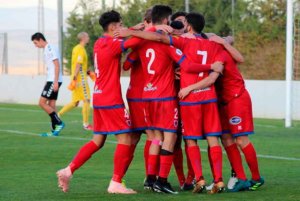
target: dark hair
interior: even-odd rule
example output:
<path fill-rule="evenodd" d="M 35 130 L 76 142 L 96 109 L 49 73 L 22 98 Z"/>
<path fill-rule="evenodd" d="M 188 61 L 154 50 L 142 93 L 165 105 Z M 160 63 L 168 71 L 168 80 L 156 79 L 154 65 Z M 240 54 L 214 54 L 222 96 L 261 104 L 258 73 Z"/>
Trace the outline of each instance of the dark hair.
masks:
<path fill-rule="evenodd" d="M 173 29 L 175 29 L 179 30 L 183 28 L 184 28 L 184 24 L 180 21 L 175 21 L 177 20 L 173 21 L 172 21 L 170 25 Z"/>
<path fill-rule="evenodd" d="M 46 40 L 43 34 L 39 32 L 36 33 L 31 36 L 31 40 L 34 41 L 34 40 L 38 40 L 38 41 L 42 39 L 43 41 L 47 41 Z"/>
<path fill-rule="evenodd" d="M 205 20 L 203 15 L 199 13 L 190 13 L 186 15 L 186 19 L 188 24 L 192 27 L 194 31 L 200 34 L 203 30 L 205 26 Z"/>
<path fill-rule="evenodd" d="M 121 15 L 117 12 L 113 10 L 106 12 L 101 15 L 99 19 L 99 23 L 102 27 L 104 31 L 107 31 L 108 27 L 111 23 L 116 23 L 120 22 L 122 18 L 121 19 Z"/>
<path fill-rule="evenodd" d="M 172 13 L 172 8 L 168 6 L 164 5 L 155 5 L 152 9 L 151 15 L 152 19 L 152 23 L 154 24 L 158 24 L 162 23 L 163 20 L 169 17 Z"/>
<path fill-rule="evenodd" d="M 151 17 L 152 12 L 152 8 L 150 8 L 146 10 L 144 15 L 144 19 L 143 17 L 144 21 L 146 21 L 147 23 L 151 23 L 152 21 L 152 15 Z"/>
<path fill-rule="evenodd" d="M 182 16 L 186 17 L 187 13 L 183 11 L 179 11 L 175 13 L 171 16 L 171 21 L 173 21 L 178 17 Z"/>

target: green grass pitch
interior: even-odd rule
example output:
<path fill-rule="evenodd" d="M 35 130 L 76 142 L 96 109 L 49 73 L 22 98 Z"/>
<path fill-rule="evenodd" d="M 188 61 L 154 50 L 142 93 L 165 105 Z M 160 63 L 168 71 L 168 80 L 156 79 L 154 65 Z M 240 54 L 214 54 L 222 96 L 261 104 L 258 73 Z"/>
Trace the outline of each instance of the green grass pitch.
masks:
<path fill-rule="evenodd" d="M 37 135 L 42 132 L 49 131 L 49 117 L 37 106 L 9 104 L 0 104 L 0 200 L 10 200 L 14 201 L 25 200 L 51 200 L 55 201 L 64 200 L 80 201 L 105 200 L 184 200 L 220 201 L 225 200 L 236 201 L 249 200 L 257 201 L 264 200 L 276 200 L 285 201 L 289 200 L 300 201 L 300 122 L 294 122 L 294 128 L 285 129 L 283 120 L 255 119 L 256 134 L 250 137 L 256 148 L 259 158 L 260 170 L 266 181 L 265 185 L 257 191 L 253 192 L 225 193 L 215 195 L 201 194 L 193 194 L 189 192 L 181 192 L 177 195 L 164 195 L 143 191 L 144 170 L 143 159 L 143 149 L 145 138 L 143 137 L 137 148 L 134 160 L 125 178 L 127 186 L 138 191 L 138 195 L 111 195 L 106 192 L 112 173 L 113 166 L 112 159 L 115 146 L 115 137 L 110 136 L 104 148 L 98 152 L 80 169 L 76 172 L 71 182 L 69 193 L 63 193 L 58 189 L 55 172 L 69 163 L 80 147 L 92 137 L 92 133 L 82 130 L 80 109 L 76 109 L 62 117 L 67 125 L 59 137 L 44 138 Z M 206 152 L 202 152 L 203 171 L 208 182 L 212 181 Z M 223 155 L 223 174 L 226 183 L 230 174 L 229 164 L 226 155 Z M 177 178 L 173 168 L 169 179 L 175 188 L 179 189 Z M 200 142 L 201 150 L 206 150 L 206 142 Z M 245 164 L 248 177 L 250 175 L 249 170 Z"/>

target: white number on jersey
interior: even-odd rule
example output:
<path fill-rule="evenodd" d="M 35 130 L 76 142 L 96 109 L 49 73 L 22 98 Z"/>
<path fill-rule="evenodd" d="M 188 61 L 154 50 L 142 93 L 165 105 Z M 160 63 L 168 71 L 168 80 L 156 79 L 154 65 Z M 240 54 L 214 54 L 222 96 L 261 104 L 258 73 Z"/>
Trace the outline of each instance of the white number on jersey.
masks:
<path fill-rule="evenodd" d="M 201 55 L 202 57 L 202 64 L 206 64 L 207 60 L 207 51 L 202 51 L 198 50 L 197 53 L 197 55 Z M 200 74 L 199 72 L 199 77 L 204 77 L 202 76 L 204 75 L 202 71 Z"/>
<path fill-rule="evenodd" d="M 154 61 L 155 57 L 155 51 L 152 49 L 147 49 L 146 53 L 146 57 L 149 58 L 150 56 L 150 60 L 147 66 L 147 69 L 148 73 L 154 75 L 155 73 L 155 71 L 151 69 L 151 67 Z"/>

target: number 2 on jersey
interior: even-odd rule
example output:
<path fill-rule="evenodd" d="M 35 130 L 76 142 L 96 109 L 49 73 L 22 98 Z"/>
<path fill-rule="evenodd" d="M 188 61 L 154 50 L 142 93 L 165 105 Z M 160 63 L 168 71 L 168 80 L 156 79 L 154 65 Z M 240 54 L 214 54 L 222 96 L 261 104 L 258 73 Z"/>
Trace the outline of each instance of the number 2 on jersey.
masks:
<path fill-rule="evenodd" d="M 202 51 L 198 50 L 197 53 L 197 55 L 201 55 L 202 57 L 202 64 L 206 64 L 207 60 L 207 51 Z M 199 77 L 203 77 L 203 72 L 200 72 L 199 75 Z"/>
<path fill-rule="evenodd" d="M 152 48 L 148 49 L 147 48 L 146 54 L 146 58 L 149 58 L 150 56 L 150 60 L 147 66 L 147 69 L 148 73 L 154 75 L 155 73 L 155 71 L 151 69 L 151 67 L 154 61 L 155 57 L 155 53 L 154 49 L 150 49 Z"/>

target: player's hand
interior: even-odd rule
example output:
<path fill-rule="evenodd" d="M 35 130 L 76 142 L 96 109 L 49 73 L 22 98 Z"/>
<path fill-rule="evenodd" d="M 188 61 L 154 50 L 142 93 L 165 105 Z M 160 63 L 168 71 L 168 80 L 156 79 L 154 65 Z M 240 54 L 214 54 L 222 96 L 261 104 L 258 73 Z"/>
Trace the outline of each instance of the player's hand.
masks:
<path fill-rule="evenodd" d="M 145 28 L 145 24 L 143 23 L 138 23 L 138 24 L 130 28 L 130 29 L 135 30 L 143 30 Z"/>
<path fill-rule="evenodd" d="M 188 33 L 184 33 L 186 34 L 182 34 L 181 37 L 185 38 L 194 39 L 196 38 L 194 34 Z"/>
<path fill-rule="evenodd" d="M 191 91 L 192 90 L 188 87 L 184 87 L 186 88 L 181 89 L 178 94 L 178 96 L 182 101 Z"/>
<path fill-rule="evenodd" d="M 122 39 L 122 37 L 125 38 L 130 36 L 131 34 L 131 30 L 130 30 L 127 28 L 121 28 L 114 31 L 114 37 L 117 38 L 121 37 Z"/>
<path fill-rule="evenodd" d="M 88 70 L 87 73 L 90 78 L 95 82 L 96 78 L 96 74 L 92 71 Z"/>
<path fill-rule="evenodd" d="M 157 25 L 154 27 L 158 30 L 160 30 L 168 34 L 172 33 L 174 30 L 173 28 L 167 25 Z"/>
<path fill-rule="evenodd" d="M 72 91 L 76 88 L 76 86 L 77 81 L 76 80 L 72 80 L 68 86 L 68 88 L 71 92 Z"/>
<path fill-rule="evenodd" d="M 222 62 L 216 61 L 218 62 L 216 62 L 211 65 L 211 69 L 215 72 L 222 74 L 224 67 Z"/>
<path fill-rule="evenodd" d="M 209 40 L 217 43 L 222 45 L 226 44 L 226 40 L 223 38 L 219 36 L 215 35 L 213 37 L 212 35 L 209 39 Z"/>
<path fill-rule="evenodd" d="M 53 84 L 53 88 L 54 92 L 57 92 L 59 88 L 59 86 L 58 82 L 54 82 Z"/>

